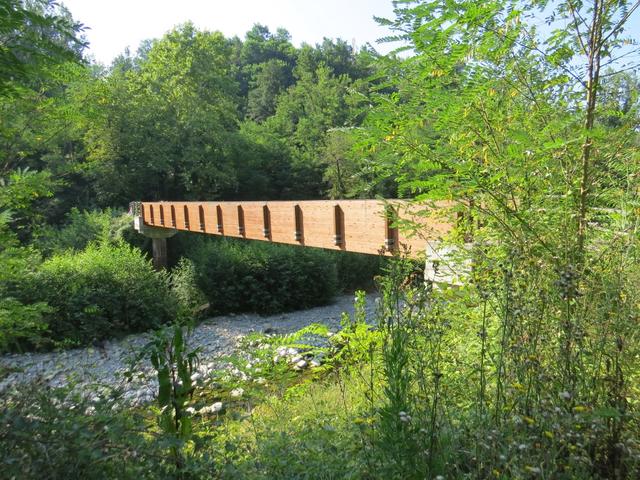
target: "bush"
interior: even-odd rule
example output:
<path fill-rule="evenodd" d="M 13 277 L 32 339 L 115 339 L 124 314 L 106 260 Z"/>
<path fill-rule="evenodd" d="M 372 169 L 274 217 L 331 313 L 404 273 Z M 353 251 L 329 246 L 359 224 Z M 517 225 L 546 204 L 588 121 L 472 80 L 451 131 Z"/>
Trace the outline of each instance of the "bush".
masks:
<path fill-rule="evenodd" d="M 212 312 L 219 313 L 248 311 L 265 314 L 312 307 L 328 303 L 337 292 L 337 276 L 335 264 L 328 253 L 317 249 L 294 247 L 256 242 L 242 242 L 226 239 L 205 239 L 188 255 L 196 266 L 198 284 L 209 300 Z"/>
<path fill-rule="evenodd" d="M 47 325 L 42 316 L 51 312 L 51 308 L 45 303 L 40 302 L 33 304 L 25 305 L 11 297 L 0 298 L 0 352 L 13 351 L 20 350 L 20 347 L 26 343 L 36 346 L 44 342 L 44 335 L 47 329 Z"/>
<path fill-rule="evenodd" d="M 331 255 L 336 264 L 339 289 L 344 292 L 354 292 L 357 290 L 362 290 L 371 291 L 375 286 L 374 277 L 382 274 L 384 268 L 389 258 L 377 255 L 359 254 L 359 253 L 331 251 Z"/>
<path fill-rule="evenodd" d="M 132 245 L 144 250 L 149 250 L 149 239 L 137 233 L 133 228 L 132 218 L 123 211 L 108 209 L 103 210 L 83 211 L 73 208 L 67 215 L 67 220 L 65 224 L 60 226 L 52 226 L 48 225 L 40 229 L 35 236 L 35 246 L 45 255 L 59 254 L 69 250 L 82 251 L 91 243 L 109 243 L 114 244 L 123 240 Z"/>
<path fill-rule="evenodd" d="M 149 261 L 142 256 L 139 250 L 122 243 L 114 246 L 106 244 L 89 247 L 81 253 L 67 253 L 55 256 L 45 261 L 30 283 L 31 302 L 45 302 L 55 310 L 45 317 L 48 324 L 50 337 L 55 341 L 76 345 L 133 332 L 139 332 L 154 328 L 171 320 L 175 315 L 177 306 L 166 275 L 154 271 Z"/>
<path fill-rule="evenodd" d="M 179 304 L 182 308 L 182 315 L 188 319 L 192 319 L 205 313 L 208 308 L 207 298 L 198 286 L 196 268 L 193 262 L 186 258 L 182 258 L 171 273 L 170 277 L 172 290 Z"/>
<path fill-rule="evenodd" d="M 25 304 L 15 298 L 22 290 L 25 280 L 33 276 L 42 260 L 38 252 L 31 248 L 26 248 L 19 246 L 16 236 L 9 230 L 8 225 L 11 218 L 9 213 L 0 211 L 0 352 L 11 350 L 19 350 L 21 345 L 26 342 L 36 345 L 42 341 L 43 334 L 47 327 L 43 315 L 51 310 L 45 303 Z"/>

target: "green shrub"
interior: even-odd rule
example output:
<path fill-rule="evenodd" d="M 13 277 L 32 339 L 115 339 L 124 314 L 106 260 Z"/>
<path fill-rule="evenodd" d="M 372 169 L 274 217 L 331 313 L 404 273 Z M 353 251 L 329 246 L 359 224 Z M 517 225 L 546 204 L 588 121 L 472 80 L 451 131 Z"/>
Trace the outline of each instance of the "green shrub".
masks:
<path fill-rule="evenodd" d="M 123 243 L 116 245 L 90 246 L 82 253 L 67 253 L 55 256 L 45 261 L 30 283 L 31 302 L 45 302 L 55 310 L 45 317 L 48 323 L 50 336 L 54 341 L 74 344 L 80 344 L 133 332 L 145 331 L 170 321 L 175 315 L 177 306 L 166 275 L 154 271 L 149 261 L 142 256 L 139 250 Z"/>
<path fill-rule="evenodd" d="M 198 286 L 196 267 L 192 261 L 186 258 L 181 258 L 177 266 L 172 271 L 170 277 L 172 291 L 183 310 L 182 314 L 188 318 L 192 319 L 205 313 L 208 308 L 207 298 Z"/>
<path fill-rule="evenodd" d="M 329 254 L 321 250 L 255 242 L 243 242 L 215 238 L 201 243 L 188 255 L 196 265 L 198 284 L 207 297 L 214 313 L 250 311 L 264 314 L 306 308 L 324 304 L 330 301 L 337 291 L 337 281 L 336 266 Z"/>
<path fill-rule="evenodd" d="M 41 302 L 25 305 L 11 297 L 0 298 L 0 352 L 13 351 L 19 350 L 26 343 L 37 346 L 44 342 L 45 333 L 47 329 L 47 324 L 42 317 L 53 310 L 45 303 Z"/>
<path fill-rule="evenodd" d="M 73 208 L 67 215 L 67 219 L 64 225 L 56 226 L 48 225 L 40 229 L 35 236 L 35 246 L 45 255 L 59 254 L 69 250 L 81 251 L 91 243 L 116 243 L 123 240 L 132 245 L 144 250 L 148 250 L 149 239 L 137 233 L 133 228 L 132 218 L 123 211 L 108 209 L 103 210 L 83 211 Z"/>
<path fill-rule="evenodd" d="M 24 304 L 15 297 L 22 291 L 25 280 L 33 276 L 42 260 L 38 252 L 33 249 L 19 246 L 16 235 L 9 230 L 8 225 L 11 219 L 11 214 L 5 211 L 0 213 L 0 352 L 5 352 L 9 350 L 19 350 L 21 345 L 26 342 L 35 345 L 41 343 L 47 325 L 43 318 L 44 314 L 51 310 L 45 303 Z"/>
<path fill-rule="evenodd" d="M 377 255 L 371 255 L 348 252 L 330 251 L 333 260 L 336 264 L 338 279 L 338 284 L 341 291 L 346 292 L 354 292 L 357 290 L 364 290 L 369 291 L 374 288 L 374 277 L 382 274 L 384 266 L 388 263 L 388 258 Z"/>

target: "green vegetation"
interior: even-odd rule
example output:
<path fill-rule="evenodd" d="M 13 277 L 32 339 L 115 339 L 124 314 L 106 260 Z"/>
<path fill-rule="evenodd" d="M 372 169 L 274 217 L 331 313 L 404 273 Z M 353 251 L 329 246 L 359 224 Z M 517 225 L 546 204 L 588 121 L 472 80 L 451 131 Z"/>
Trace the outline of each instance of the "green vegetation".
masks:
<path fill-rule="evenodd" d="M 35 274 L 26 279 L 27 285 L 19 285 L 18 290 L 22 295 L 21 300 L 49 305 L 52 311 L 43 318 L 47 326 L 47 335 L 53 342 L 74 345 L 84 344 L 134 332 L 142 332 L 171 321 L 175 316 L 177 302 L 170 289 L 168 279 L 165 274 L 154 271 L 150 263 L 136 249 L 123 244 L 115 246 L 105 244 L 98 246 L 90 246 L 80 253 L 67 253 L 54 256 L 43 263 Z"/>
<path fill-rule="evenodd" d="M 117 388 L 96 402 L 74 396 L 71 389 L 4 391 L 0 400 L 0 447 L 5 463 L 1 476 L 17 477 L 317 479 L 632 479 L 640 477 L 639 201 L 640 116 L 637 39 L 627 35 L 640 3 L 622 0 L 492 1 L 397 1 L 394 19 L 379 20 L 397 32 L 407 54 L 381 57 L 369 48 L 357 52 L 341 39 L 294 47 L 287 32 L 256 25 L 241 40 L 183 25 L 122 55 L 109 67 L 82 63 L 82 29 L 54 2 L 0 0 L 0 101 L 0 347 L 3 351 L 71 346 L 163 326 L 139 354 L 152 362 L 159 385 L 155 404 L 128 408 Z M 400 256 L 392 261 L 274 245 L 177 236 L 170 244 L 176 255 L 172 272 L 154 272 L 119 211 L 132 199 L 203 199 L 356 198 L 378 195 L 450 201 L 457 228 L 443 243 L 456 253 L 445 261 L 461 271 L 461 286 L 416 283 L 415 265 Z M 356 295 L 356 313 L 336 335 L 320 324 L 286 335 L 251 333 L 222 368 L 200 374 L 200 350 L 186 341 L 198 315 L 234 311 L 276 312 L 326 303 L 337 291 L 366 287 L 376 275 L 380 296 L 375 322 L 366 323 L 363 294 Z"/>
<path fill-rule="evenodd" d="M 212 312 L 219 313 L 250 311 L 264 314 L 311 307 L 328 303 L 336 293 L 337 285 L 337 277 L 335 264 L 329 254 L 317 249 L 305 249 L 287 246 L 255 242 L 250 243 L 223 239 L 214 239 L 201 242 L 188 256 L 195 266 L 197 284 L 208 300 Z"/>
<path fill-rule="evenodd" d="M 78 252 L 83 251 L 90 243 L 107 243 L 114 244 L 123 240 L 142 249 L 147 246 L 148 240 L 138 234 L 133 228 L 130 216 L 122 211 L 107 209 L 103 211 L 97 210 L 90 211 L 73 208 L 66 216 L 65 222 L 60 225 L 44 225 L 38 231 L 34 232 L 34 243 L 38 250 L 46 256 L 53 254 L 61 254 L 71 250 Z"/>

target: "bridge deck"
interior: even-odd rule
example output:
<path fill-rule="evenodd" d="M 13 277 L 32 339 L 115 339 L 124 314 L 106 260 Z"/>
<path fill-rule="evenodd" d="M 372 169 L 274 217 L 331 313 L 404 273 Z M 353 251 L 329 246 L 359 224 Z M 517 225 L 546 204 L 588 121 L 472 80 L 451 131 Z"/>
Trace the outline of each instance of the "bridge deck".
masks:
<path fill-rule="evenodd" d="M 429 240 L 436 241 L 451 230 L 453 225 L 449 216 L 451 204 L 447 202 L 440 202 L 428 208 L 400 200 L 319 200 L 313 201 L 189 202 L 140 202 L 141 217 L 145 225 L 163 229 L 196 232 L 240 238 L 372 254 L 384 253 L 389 254 L 398 249 L 408 248 L 413 255 L 423 254 Z M 410 232 L 401 227 L 411 222 L 415 227 Z"/>

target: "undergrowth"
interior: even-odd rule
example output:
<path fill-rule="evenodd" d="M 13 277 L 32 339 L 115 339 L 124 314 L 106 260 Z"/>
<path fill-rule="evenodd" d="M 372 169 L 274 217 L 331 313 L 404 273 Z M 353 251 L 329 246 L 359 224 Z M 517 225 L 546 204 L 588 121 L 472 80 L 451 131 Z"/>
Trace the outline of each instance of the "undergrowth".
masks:
<path fill-rule="evenodd" d="M 629 352 L 636 356 L 633 330 L 621 342 L 621 331 L 612 339 L 613 353 L 592 348 L 606 340 L 593 336 L 603 325 L 592 325 L 581 337 L 587 346 L 575 368 L 579 378 L 568 375 L 563 339 L 551 325 L 542 325 L 533 304 L 524 302 L 522 295 L 541 284 L 517 281 L 516 262 L 500 265 L 502 278 L 489 293 L 479 289 L 481 278 L 468 288 L 405 282 L 414 269 L 414 265 L 398 259 L 382 282 L 375 322 L 366 321 L 364 294 L 357 294 L 355 316 L 344 315 L 342 331 L 335 333 L 318 324 L 290 334 L 252 333 L 241 340 L 237 353 L 225 360 L 227 366 L 208 373 L 204 378 L 192 377 L 194 390 L 180 400 L 180 414 L 189 418 L 189 432 L 161 426 L 173 417 L 162 404 L 141 409 L 97 410 L 87 417 L 81 400 L 74 409 L 45 407 L 49 400 L 37 395 L 28 402 L 3 401 L 2 447 L 7 452 L 14 443 L 19 447 L 10 459 L 25 472 L 36 471 L 41 445 L 53 444 L 46 454 L 69 455 L 69 448 L 83 449 L 73 472 L 92 467 L 98 478 L 315 479 L 461 478 L 532 479 L 635 478 L 640 471 L 640 447 L 638 443 L 637 391 L 638 365 L 623 357 Z M 62 418 L 69 429 L 77 421 L 82 443 L 61 444 L 56 436 L 43 433 Z M 296 370 L 287 350 L 292 348 L 305 359 L 322 358 L 321 366 Z M 104 446 L 111 423 L 123 430 L 118 450 Z M 53 478 L 65 478 L 62 459 L 55 457 Z M 44 441 L 29 446 L 25 434 Z M 87 451 L 101 451 L 93 461 Z M 493 300 L 492 295 L 501 295 L 504 303 Z"/>

